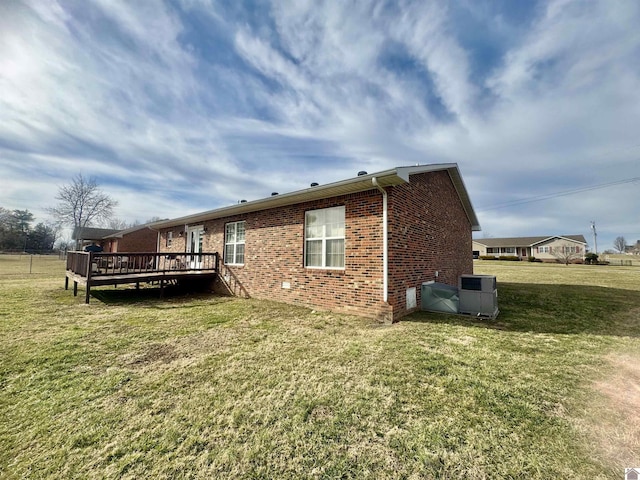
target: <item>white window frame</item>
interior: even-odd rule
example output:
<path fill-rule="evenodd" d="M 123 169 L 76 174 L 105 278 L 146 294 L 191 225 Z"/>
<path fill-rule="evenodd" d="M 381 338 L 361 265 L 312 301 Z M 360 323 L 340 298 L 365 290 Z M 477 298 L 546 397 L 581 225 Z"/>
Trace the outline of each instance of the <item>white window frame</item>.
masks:
<path fill-rule="evenodd" d="M 168 231 L 166 237 L 166 247 L 171 247 L 173 242 L 173 231 Z"/>
<path fill-rule="evenodd" d="M 345 270 L 346 258 L 346 239 L 345 241 L 346 214 L 345 206 L 337 206 L 322 209 L 312 210 L 305 212 L 305 221 L 304 225 L 305 229 L 304 256 L 303 262 L 305 268 L 313 269 L 334 270 Z M 313 238 L 308 238 L 309 216 L 319 212 L 326 212 L 331 210 L 340 211 L 342 215 L 342 235 L 332 236 L 327 236 L 327 223 L 316 225 L 321 228 L 321 235 Z M 342 266 L 327 266 L 327 242 L 333 240 L 342 240 L 343 244 L 343 253 Z M 308 245 L 312 242 L 321 242 L 321 265 L 309 265 L 307 255 Z"/>
<path fill-rule="evenodd" d="M 246 245 L 246 221 L 242 221 L 230 222 L 225 225 L 225 242 L 223 259 L 225 265 L 244 265 L 246 251 L 246 247 L 243 249 L 242 258 L 242 262 L 238 262 L 238 245 Z M 241 223 L 244 227 L 242 230 L 243 234 L 241 240 L 237 240 L 238 227 Z M 227 253 L 229 248 L 233 248 L 233 255 L 232 253 L 233 261 L 231 262 L 227 262 Z M 232 227 L 234 236 L 233 241 L 229 241 L 229 227 Z"/>

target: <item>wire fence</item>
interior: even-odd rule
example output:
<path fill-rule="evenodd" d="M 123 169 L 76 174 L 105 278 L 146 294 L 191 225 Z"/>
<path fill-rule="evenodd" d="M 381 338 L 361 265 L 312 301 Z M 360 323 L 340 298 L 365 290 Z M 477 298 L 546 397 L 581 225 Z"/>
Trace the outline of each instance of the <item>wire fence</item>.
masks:
<path fill-rule="evenodd" d="M 9 275 L 42 274 L 63 274 L 65 269 L 65 253 L 35 254 L 20 252 L 22 253 L 0 253 L 0 276 Z"/>
<path fill-rule="evenodd" d="M 614 254 L 616 255 L 608 254 L 604 254 L 600 256 L 599 260 L 607 262 L 612 266 L 640 266 L 640 255 L 622 255 Z"/>

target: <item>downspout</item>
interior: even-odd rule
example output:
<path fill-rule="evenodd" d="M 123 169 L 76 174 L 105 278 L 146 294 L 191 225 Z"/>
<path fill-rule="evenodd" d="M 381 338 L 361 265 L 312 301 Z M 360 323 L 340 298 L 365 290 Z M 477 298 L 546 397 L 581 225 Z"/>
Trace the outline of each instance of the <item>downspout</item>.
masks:
<path fill-rule="evenodd" d="M 383 199 L 383 300 L 386 304 L 388 301 L 388 196 L 386 190 L 379 185 L 376 177 L 372 177 L 372 184 L 382 193 Z"/>

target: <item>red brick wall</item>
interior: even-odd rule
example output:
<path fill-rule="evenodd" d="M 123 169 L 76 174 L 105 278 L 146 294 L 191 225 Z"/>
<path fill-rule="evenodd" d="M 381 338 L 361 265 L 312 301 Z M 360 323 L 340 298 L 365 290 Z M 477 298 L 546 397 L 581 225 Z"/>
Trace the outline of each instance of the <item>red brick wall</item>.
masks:
<path fill-rule="evenodd" d="M 446 171 L 412 175 L 409 183 L 389 189 L 389 303 L 393 306 L 395 319 L 409 313 L 406 309 L 406 290 L 415 286 L 417 294 L 417 308 L 420 309 L 420 289 L 423 282 L 433 280 L 456 286 L 459 274 L 473 272 L 471 225 L 465 213 L 456 191 Z M 439 277 L 435 277 L 435 271 L 439 271 Z"/>
<path fill-rule="evenodd" d="M 142 229 L 126 234 L 121 238 L 117 239 L 117 243 L 113 246 L 118 249 L 113 251 L 122 252 L 155 252 L 157 248 L 157 231 L 146 228 L 142 228 Z"/>
<path fill-rule="evenodd" d="M 220 252 L 222 272 L 236 294 L 245 294 L 257 298 L 267 298 L 300 305 L 378 317 L 385 309 L 382 300 L 382 217 L 381 193 L 375 191 L 360 193 L 205 222 L 206 231 L 203 243 L 204 252 Z M 304 221 L 305 211 L 345 205 L 345 270 L 337 270 L 304 268 Z M 244 266 L 224 266 L 223 261 L 225 223 L 246 220 L 245 261 Z M 185 231 L 184 227 L 173 227 L 174 241 L 170 248 L 166 248 L 166 230 L 161 233 L 161 251 L 184 252 L 186 239 L 177 237 L 180 231 Z M 282 288 L 282 282 L 289 282 L 290 288 Z"/>
<path fill-rule="evenodd" d="M 411 176 L 411 184 L 389 188 L 389 305 L 383 304 L 382 194 L 377 190 L 204 222 L 206 230 L 203 242 L 203 252 L 220 252 L 222 274 L 234 294 L 278 300 L 284 302 L 387 319 L 397 319 L 406 314 L 406 288 L 416 286 L 418 307 L 421 282 L 432 280 L 435 269 L 440 272 L 439 281 L 455 285 L 460 273 L 472 273 L 471 242 L 471 227 L 447 172 L 436 172 Z M 304 269 L 304 221 L 305 211 L 345 205 L 345 270 Z M 245 261 L 244 266 L 225 266 L 223 260 L 225 223 L 246 220 Z M 179 232 L 186 232 L 185 226 L 162 230 L 159 251 L 185 252 L 186 234 L 179 238 Z M 173 230 L 173 245 L 166 247 L 166 233 Z M 289 282 L 290 288 L 282 288 L 282 282 Z"/>
<path fill-rule="evenodd" d="M 99 242 L 103 249 L 104 252 L 117 252 L 118 239 L 112 238 Z"/>

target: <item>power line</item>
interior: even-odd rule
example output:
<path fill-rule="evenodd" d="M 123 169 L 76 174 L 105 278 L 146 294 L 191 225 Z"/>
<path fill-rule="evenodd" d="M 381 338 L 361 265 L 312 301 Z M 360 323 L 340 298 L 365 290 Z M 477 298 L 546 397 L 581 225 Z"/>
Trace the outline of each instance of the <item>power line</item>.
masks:
<path fill-rule="evenodd" d="M 500 209 L 518 205 L 536 202 L 574 194 L 608 187 L 612 186 L 625 184 L 629 183 L 640 182 L 640 177 L 634 177 L 632 178 L 601 184 L 570 190 L 535 196 L 526 199 L 507 202 L 479 209 L 476 211 L 481 212 Z"/>

